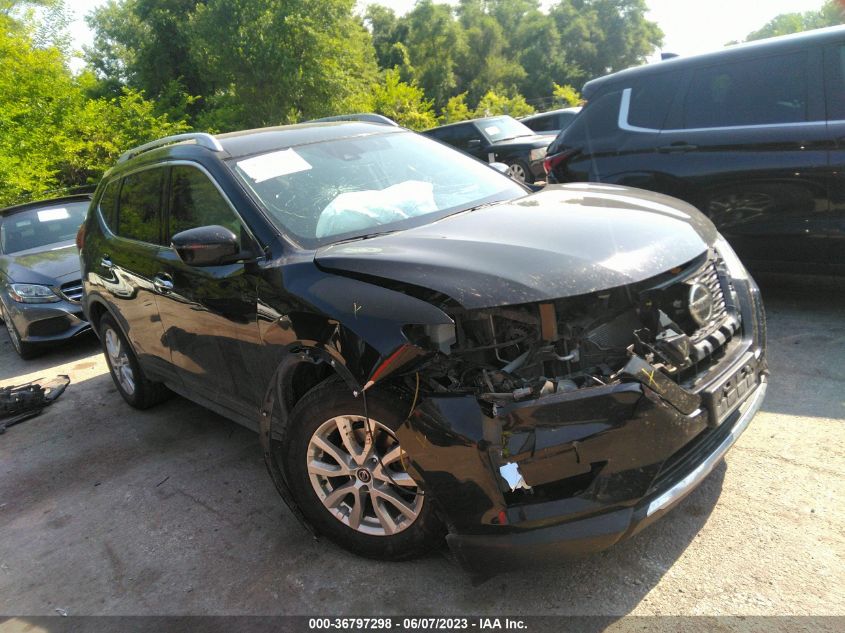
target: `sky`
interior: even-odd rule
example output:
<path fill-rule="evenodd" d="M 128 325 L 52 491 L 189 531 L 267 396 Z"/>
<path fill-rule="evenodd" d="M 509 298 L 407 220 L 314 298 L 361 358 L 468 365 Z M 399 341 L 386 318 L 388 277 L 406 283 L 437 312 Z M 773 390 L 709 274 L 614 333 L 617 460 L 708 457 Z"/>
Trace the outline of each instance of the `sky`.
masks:
<path fill-rule="evenodd" d="M 650 9 L 648 18 L 658 23 L 665 35 L 663 51 L 684 55 L 690 55 L 720 48 L 729 41 L 742 40 L 750 32 L 759 28 L 779 13 L 816 10 L 822 6 L 824 0 L 645 0 Z M 104 0 L 67 0 L 67 7 L 74 12 L 76 18 L 71 25 L 71 33 L 77 49 L 91 42 L 92 36 L 83 19 L 91 10 L 104 3 Z M 392 8 L 399 14 L 405 13 L 413 7 L 415 0 L 380 0 L 379 3 Z M 359 10 L 370 2 L 358 0 Z M 552 4 L 551 0 L 543 0 L 544 7 Z"/>

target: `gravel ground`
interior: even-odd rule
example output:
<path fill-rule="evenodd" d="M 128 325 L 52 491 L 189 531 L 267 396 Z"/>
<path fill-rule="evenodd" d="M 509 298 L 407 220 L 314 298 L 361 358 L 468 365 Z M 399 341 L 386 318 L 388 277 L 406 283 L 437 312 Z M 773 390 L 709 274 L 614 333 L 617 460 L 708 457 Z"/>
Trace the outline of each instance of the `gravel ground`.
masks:
<path fill-rule="evenodd" d="M 19 361 L 4 333 L 0 334 L 0 386 L 67 373 L 73 381 L 64 395 L 42 415 L 0 435 L 0 614 L 55 615 L 59 610 L 73 615 L 290 614 L 384 614 L 691 615 L 845 615 L 845 281 L 792 278 L 762 279 L 769 317 L 771 384 L 763 409 L 732 451 L 704 484 L 661 521 L 607 552 L 553 568 L 514 571 L 475 587 L 445 552 L 409 563 L 382 564 L 358 558 L 327 543 L 312 541 L 283 506 L 266 475 L 255 434 L 178 397 L 146 413 L 130 409 L 116 393 L 94 337 L 84 338 L 30 362 Z"/>

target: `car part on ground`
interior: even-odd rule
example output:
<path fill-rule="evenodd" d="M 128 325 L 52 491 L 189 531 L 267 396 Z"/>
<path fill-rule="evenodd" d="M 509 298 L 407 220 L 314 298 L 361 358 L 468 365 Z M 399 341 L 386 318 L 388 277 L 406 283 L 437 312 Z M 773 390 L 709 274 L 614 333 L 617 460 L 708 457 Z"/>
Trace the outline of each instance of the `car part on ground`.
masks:
<path fill-rule="evenodd" d="M 42 383 L 34 382 L 23 385 L 0 387 L 0 434 L 4 433 L 8 428 L 38 415 L 62 394 L 70 383 L 68 375 L 60 375 L 50 381 Z"/>
<path fill-rule="evenodd" d="M 135 407 L 153 402 L 142 393 L 166 387 L 258 431 L 268 470 L 285 503 L 307 528 L 367 556 L 401 559 L 427 550 L 447 531 L 447 541 L 469 569 L 516 564 L 605 548 L 663 514 L 696 485 L 747 425 L 766 388 L 765 320 L 757 287 L 710 222 L 686 203 L 645 191 L 606 185 L 556 185 L 535 193 L 457 151 L 393 126 L 355 121 L 275 128 L 194 139 L 166 139 L 116 166 L 103 180 L 81 234 L 85 311 L 100 334 L 117 389 Z"/>
<path fill-rule="evenodd" d="M 31 202 L 0 210 L 0 315 L 16 351 L 22 358 L 27 359 L 55 344 L 72 338 L 88 330 L 89 326 L 84 317 L 81 304 L 82 292 L 78 255 L 73 242 L 91 199 L 88 193 L 53 199 Z"/>

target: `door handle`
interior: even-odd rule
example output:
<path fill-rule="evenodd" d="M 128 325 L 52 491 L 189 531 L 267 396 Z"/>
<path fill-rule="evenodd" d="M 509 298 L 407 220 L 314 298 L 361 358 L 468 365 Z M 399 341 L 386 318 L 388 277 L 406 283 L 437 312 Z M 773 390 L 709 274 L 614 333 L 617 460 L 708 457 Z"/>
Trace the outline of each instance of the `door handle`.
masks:
<path fill-rule="evenodd" d="M 169 275 L 163 274 L 159 274 L 154 277 L 153 281 L 153 285 L 156 290 L 162 294 L 166 294 L 172 291 L 174 287 L 172 280 Z"/>
<path fill-rule="evenodd" d="M 104 256 L 103 258 L 102 256 L 100 263 L 102 267 L 110 270 L 110 269 L 114 268 L 114 266 L 112 262 L 108 256 Z"/>
<path fill-rule="evenodd" d="M 657 147 L 658 151 L 663 153 L 682 152 L 692 151 L 698 149 L 697 145 L 690 144 L 680 141 L 682 142 L 676 142 L 668 145 Z"/>

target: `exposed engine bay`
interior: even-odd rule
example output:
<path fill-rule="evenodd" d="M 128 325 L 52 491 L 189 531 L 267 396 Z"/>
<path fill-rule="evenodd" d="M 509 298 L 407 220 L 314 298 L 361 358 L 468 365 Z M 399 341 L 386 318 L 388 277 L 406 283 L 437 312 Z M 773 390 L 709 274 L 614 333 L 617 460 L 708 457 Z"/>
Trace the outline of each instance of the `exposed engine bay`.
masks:
<path fill-rule="evenodd" d="M 487 402 L 517 401 L 584 388 L 609 384 L 619 378 L 619 372 L 635 354 L 678 381 L 685 371 L 723 345 L 737 329 L 739 322 L 730 286 L 722 286 L 715 262 L 711 260 L 671 271 L 668 278 L 551 302 L 468 311 L 452 310 L 450 314 L 455 322 L 454 333 L 429 329 L 426 333 L 433 344 L 438 345 L 443 353 L 421 373 L 433 391 L 462 392 L 470 391 Z"/>

